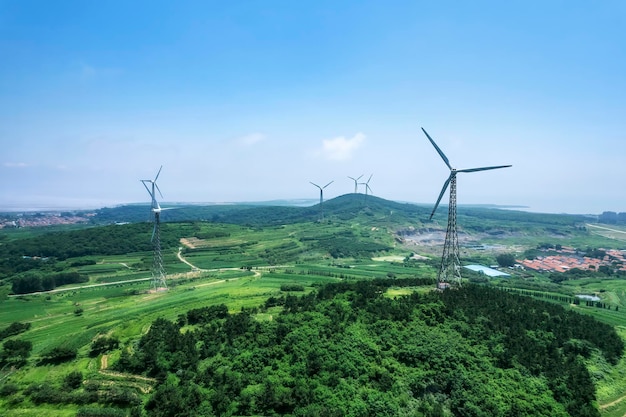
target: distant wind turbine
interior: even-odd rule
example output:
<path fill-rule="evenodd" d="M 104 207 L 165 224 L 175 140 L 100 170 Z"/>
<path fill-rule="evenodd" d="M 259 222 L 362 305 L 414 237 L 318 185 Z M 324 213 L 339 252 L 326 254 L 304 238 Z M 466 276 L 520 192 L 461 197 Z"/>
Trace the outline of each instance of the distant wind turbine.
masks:
<path fill-rule="evenodd" d="M 144 186 L 151 196 L 151 210 L 154 216 L 154 225 L 152 233 L 151 241 L 153 245 L 153 257 L 152 280 L 152 287 L 155 291 L 162 290 L 167 290 L 167 287 L 165 279 L 165 272 L 163 264 L 163 259 L 161 250 L 160 233 L 160 214 L 163 209 L 160 206 L 156 198 L 156 192 L 157 190 L 163 199 L 161 191 L 157 184 L 157 180 L 163 167 L 161 166 L 154 180 L 141 180 Z M 150 183 L 150 187 L 146 185 Z"/>
<path fill-rule="evenodd" d="M 333 180 L 322 187 L 312 182 L 309 182 L 313 185 L 318 188 L 319 188 L 320 192 L 320 221 L 323 221 L 324 217 L 323 212 L 323 190 L 335 181 Z"/>
<path fill-rule="evenodd" d="M 438 288 L 442 288 L 447 284 L 455 283 L 460 285 L 461 279 L 460 271 L 461 267 L 458 241 L 457 224 L 457 212 L 456 177 L 457 173 L 466 173 L 497 169 L 510 167 L 513 165 L 505 165 L 484 167 L 458 170 L 452 167 L 447 157 L 425 130 L 423 127 L 422 130 L 436 150 L 450 171 L 449 177 L 445 182 L 430 216 L 432 218 L 449 184 L 450 188 L 448 215 L 448 221 L 445 241 L 440 270 L 438 274 Z"/>
<path fill-rule="evenodd" d="M 370 188 L 369 183 L 372 178 L 373 174 L 371 174 L 367 181 L 359 184 L 366 186 L 365 187 L 365 201 L 367 201 L 367 200 L 368 190 L 370 195 L 372 194 L 371 186 Z"/>
<path fill-rule="evenodd" d="M 368 190 L 372 195 L 371 191 L 372 191 L 369 185 L 369 183 L 373 175 L 374 174 L 371 174 L 367 181 L 359 184 L 364 185 L 365 185 L 365 193 L 366 197 L 368 194 Z"/>
<path fill-rule="evenodd" d="M 358 191 L 358 181 L 362 176 L 363 178 L 363 174 L 356 178 L 355 178 L 348 176 L 348 178 L 352 179 L 354 182 L 354 193 L 356 194 Z"/>

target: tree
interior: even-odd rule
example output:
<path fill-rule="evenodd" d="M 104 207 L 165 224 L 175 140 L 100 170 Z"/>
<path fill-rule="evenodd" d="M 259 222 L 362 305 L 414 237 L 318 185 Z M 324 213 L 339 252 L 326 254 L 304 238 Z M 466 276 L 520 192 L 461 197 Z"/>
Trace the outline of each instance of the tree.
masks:
<path fill-rule="evenodd" d="M 77 355 L 77 349 L 69 347 L 58 346 L 53 348 L 47 352 L 43 355 L 42 364 L 53 363 L 51 364 L 56 364 L 64 362 L 75 359 Z"/>
<path fill-rule="evenodd" d="M 13 322 L 6 328 L 0 331 L 0 341 L 8 337 L 16 335 L 24 332 L 30 329 L 32 323 L 27 323 Z"/>
<path fill-rule="evenodd" d="M 89 355 L 92 357 L 98 356 L 99 354 L 104 353 L 117 349 L 119 346 L 119 339 L 115 337 L 99 337 L 91 343 L 91 349 Z"/>
<path fill-rule="evenodd" d="M 506 254 L 499 254 L 496 258 L 496 259 L 498 263 L 501 267 L 509 267 L 514 266 L 516 262 L 515 255 L 508 253 Z"/>
<path fill-rule="evenodd" d="M 82 384 L 83 380 L 83 376 L 81 372 L 79 371 L 71 371 L 64 379 L 64 386 L 70 389 L 75 389 L 79 388 Z"/>
<path fill-rule="evenodd" d="M 33 342 L 15 339 L 4 342 L 3 349 L 0 353 L 0 363 L 18 367 L 25 365 L 28 357 L 29 357 L 32 350 L 32 343 Z"/>

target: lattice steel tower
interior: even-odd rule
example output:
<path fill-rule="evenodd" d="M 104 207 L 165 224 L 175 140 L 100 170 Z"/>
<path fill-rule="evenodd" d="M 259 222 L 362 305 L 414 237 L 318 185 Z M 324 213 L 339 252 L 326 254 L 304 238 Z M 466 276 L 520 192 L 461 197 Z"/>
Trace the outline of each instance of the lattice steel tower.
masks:
<path fill-rule="evenodd" d="M 460 255 L 457 230 L 456 201 L 456 171 L 452 170 L 450 181 L 450 198 L 448 210 L 448 222 L 443 252 L 440 269 L 437 277 L 438 289 L 446 285 L 444 283 L 460 285 L 461 280 L 460 269 Z"/>
<path fill-rule="evenodd" d="M 160 213 L 163 210 L 156 199 L 156 190 L 163 197 L 161 192 L 156 182 L 160 174 L 162 167 L 161 166 L 154 180 L 141 180 L 144 186 L 151 196 L 151 210 L 154 216 L 154 225 L 151 240 L 153 247 L 153 257 L 152 274 L 151 289 L 155 291 L 160 291 L 167 290 L 166 277 L 165 270 L 163 264 L 163 260 L 161 248 L 160 231 Z M 147 184 L 147 183 L 151 184 L 150 189 Z"/>
<path fill-rule="evenodd" d="M 452 167 L 448 159 L 442 151 L 423 128 L 421 129 L 435 148 L 447 166 L 450 170 L 450 175 L 444 184 L 430 217 L 431 220 L 449 184 L 450 186 L 448 220 L 446 235 L 440 269 L 437 278 L 437 288 L 442 289 L 450 285 L 461 285 L 461 272 L 460 255 L 457 228 L 457 192 L 456 179 L 457 173 L 466 173 L 511 167 L 511 165 L 495 166 L 467 169 L 458 170 Z"/>

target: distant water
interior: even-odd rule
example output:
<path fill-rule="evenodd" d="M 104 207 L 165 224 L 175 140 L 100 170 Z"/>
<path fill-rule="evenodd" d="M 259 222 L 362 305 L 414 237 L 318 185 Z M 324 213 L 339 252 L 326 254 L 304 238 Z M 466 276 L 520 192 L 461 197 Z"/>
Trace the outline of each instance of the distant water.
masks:
<path fill-rule="evenodd" d="M 45 205 L 40 206 L 34 205 L 0 205 L 0 213 L 30 212 L 67 212 L 75 211 L 92 210 L 101 207 L 99 206 L 94 206 L 90 207 L 84 206 L 80 207 L 60 206 Z"/>

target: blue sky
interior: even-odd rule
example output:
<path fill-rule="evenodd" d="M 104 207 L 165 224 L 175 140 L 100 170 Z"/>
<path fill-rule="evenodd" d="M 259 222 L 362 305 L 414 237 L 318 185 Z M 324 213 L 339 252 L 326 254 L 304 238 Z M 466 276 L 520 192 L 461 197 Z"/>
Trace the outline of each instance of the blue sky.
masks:
<path fill-rule="evenodd" d="M 626 54 L 626 3 L 619 1 L 478 1 L 474 2 L 368 1 L 104 1 L 0 1 L 0 207 L 90 207 L 150 200 L 139 180 L 153 177 L 163 164 L 159 185 L 166 201 L 197 202 L 253 201 L 318 197 L 318 190 L 308 183 L 334 182 L 324 191 L 327 199 L 353 191 L 352 176 L 373 174 L 370 186 L 375 195 L 394 200 L 433 204 L 449 172 L 420 129 L 424 126 L 457 168 L 511 164 L 509 169 L 458 175 L 459 204 L 525 205 L 534 211 L 580 213 L 626 210 Z"/>

